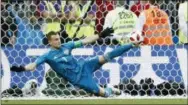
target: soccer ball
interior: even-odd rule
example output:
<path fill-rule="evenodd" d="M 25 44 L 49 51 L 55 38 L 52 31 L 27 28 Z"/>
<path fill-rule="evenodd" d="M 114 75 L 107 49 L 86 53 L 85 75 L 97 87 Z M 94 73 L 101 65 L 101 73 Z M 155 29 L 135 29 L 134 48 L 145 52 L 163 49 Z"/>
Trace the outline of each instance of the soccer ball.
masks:
<path fill-rule="evenodd" d="M 142 36 L 141 32 L 137 31 L 135 31 L 131 32 L 131 34 L 129 36 L 130 43 L 131 42 L 135 44 L 139 44 L 143 42 L 144 41 L 144 37 Z"/>

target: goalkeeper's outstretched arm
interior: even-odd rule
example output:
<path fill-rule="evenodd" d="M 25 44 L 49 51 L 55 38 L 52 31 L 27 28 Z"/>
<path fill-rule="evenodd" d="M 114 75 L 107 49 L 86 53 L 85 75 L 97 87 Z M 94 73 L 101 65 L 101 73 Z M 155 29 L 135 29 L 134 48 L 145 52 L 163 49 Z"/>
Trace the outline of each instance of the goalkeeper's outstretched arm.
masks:
<path fill-rule="evenodd" d="M 99 36 L 98 35 L 94 35 L 92 36 L 86 37 L 86 38 L 81 40 L 82 44 L 84 45 L 92 43 L 98 40 L 99 38 Z"/>
<path fill-rule="evenodd" d="M 38 58 L 35 62 L 30 63 L 24 66 L 20 65 L 21 66 L 13 66 L 9 69 L 12 71 L 18 72 L 29 71 L 34 71 L 36 68 L 38 66 L 46 61 L 46 58 L 47 54 L 45 54 L 39 57 Z"/>
<path fill-rule="evenodd" d="M 82 44 L 84 45 L 92 43 L 96 41 L 100 38 L 104 38 L 111 35 L 112 32 L 113 34 L 114 30 L 111 28 L 107 28 L 103 30 L 99 35 L 95 35 L 84 38 L 86 39 L 81 40 Z"/>

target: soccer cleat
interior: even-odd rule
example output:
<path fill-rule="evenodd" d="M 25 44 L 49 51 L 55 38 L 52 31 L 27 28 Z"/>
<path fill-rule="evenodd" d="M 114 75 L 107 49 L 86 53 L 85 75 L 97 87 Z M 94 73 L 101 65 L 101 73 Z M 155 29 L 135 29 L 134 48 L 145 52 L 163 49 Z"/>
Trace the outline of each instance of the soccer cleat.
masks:
<path fill-rule="evenodd" d="M 112 88 L 113 94 L 117 95 L 121 95 L 121 91 L 120 90 L 116 88 Z"/>
<path fill-rule="evenodd" d="M 130 42 L 134 44 L 136 46 L 140 45 L 144 40 L 144 38 L 141 33 L 142 32 L 134 31 L 129 35 L 129 38 Z"/>
<path fill-rule="evenodd" d="M 111 90 L 112 94 L 111 93 L 112 96 L 117 95 L 121 95 L 121 91 L 117 88 L 113 87 L 115 86 L 109 85 L 108 84 L 108 88 Z"/>

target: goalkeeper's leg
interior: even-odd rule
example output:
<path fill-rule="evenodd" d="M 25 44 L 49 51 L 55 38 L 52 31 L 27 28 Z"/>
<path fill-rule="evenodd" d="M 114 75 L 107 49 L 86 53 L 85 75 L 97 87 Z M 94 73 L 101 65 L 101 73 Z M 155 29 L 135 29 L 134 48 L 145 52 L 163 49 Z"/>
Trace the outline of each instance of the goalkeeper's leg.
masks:
<path fill-rule="evenodd" d="M 121 91 L 118 89 L 110 87 L 106 88 L 102 88 L 96 84 L 94 80 L 92 78 L 92 73 L 105 63 L 111 61 L 112 59 L 121 55 L 125 52 L 129 50 L 135 46 L 135 44 L 129 44 L 121 46 L 110 52 L 109 52 L 106 54 L 105 55 L 94 58 L 93 59 L 86 62 L 83 68 L 85 69 L 82 69 L 86 72 L 87 72 L 85 76 L 79 81 L 78 85 L 91 92 L 99 94 L 99 95 L 104 97 L 108 97 L 114 94 L 119 95 L 121 94 Z"/>
<path fill-rule="evenodd" d="M 106 54 L 102 56 L 99 56 L 99 60 L 100 64 L 103 64 L 112 60 L 112 59 L 121 55 L 125 52 L 129 50 L 134 47 L 134 44 L 129 44 L 121 46 L 110 52 L 109 52 Z M 108 97 L 115 94 L 116 95 L 120 95 L 121 93 L 122 92 L 118 89 L 112 87 L 104 88 L 99 87 L 99 95 L 101 96 Z"/>
<path fill-rule="evenodd" d="M 103 64 L 112 60 L 112 59 L 121 55 L 125 52 L 134 47 L 135 47 L 135 44 L 125 44 L 127 45 L 123 45 L 117 48 L 112 51 L 107 53 L 107 54 L 101 56 L 97 56 L 92 58 L 88 60 L 86 60 L 86 64 L 85 65 L 86 69 L 90 69 L 91 74 L 92 73 L 99 69 Z"/>
<path fill-rule="evenodd" d="M 109 52 L 106 54 L 102 56 L 99 56 L 99 60 L 100 64 L 103 64 L 112 60 L 112 59 L 121 55 L 125 52 L 129 50 L 135 46 L 134 44 L 125 44 L 127 45 L 123 45 L 117 48 L 110 52 Z"/>
<path fill-rule="evenodd" d="M 125 52 L 134 47 L 136 47 L 140 45 L 144 40 L 144 39 L 140 32 L 134 32 L 130 34 L 132 35 L 128 37 L 130 38 L 129 39 L 131 43 L 132 44 L 123 45 L 116 49 L 108 53 L 103 56 L 101 56 L 99 57 L 99 61 L 102 65 L 103 64 L 111 60 L 116 57 L 120 56 L 121 55 Z"/>

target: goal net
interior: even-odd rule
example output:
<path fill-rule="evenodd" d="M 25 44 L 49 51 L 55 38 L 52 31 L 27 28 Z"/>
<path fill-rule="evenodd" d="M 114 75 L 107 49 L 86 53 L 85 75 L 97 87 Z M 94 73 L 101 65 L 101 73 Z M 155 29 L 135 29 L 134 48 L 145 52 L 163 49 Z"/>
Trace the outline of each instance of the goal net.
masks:
<path fill-rule="evenodd" d="M 122 97 L 133 96 L 167 96 L 172 97 L 183 96 L 187 97 L 187 62 L 187 53 L 188 47 L 185 40 L 183 42 L 180 34 L 181 30 L 179 14 L 178 10 L 183 1 L 170 1 L 172 0 L 156 1 L 153 5 L 157 6 L 158 10 L 151 10 L 152 5 L 148 2 L 127 0 L 123 1 L 105 0 L 84 1 L 55 0 L 50 2 L 43 0 L 22 0 L 18 1 L 14 0 L 1 0 L 1 73 L 1 93 L 3 98 L 8 97 L 25 97 L 29 96 L 44 97 L 93 97 L 95 95 L 73 85 L 55 73 L 48 64 L 39 65 L 34 72 L 27 71 L 18 73 L 9 71 L 12 65 L 25 65 L 35 61 L 37 57 L 43 54 L 49 50 L 49 44 L 45 35 L 51 31 L 59 32 L 62 44 L 73 40 L 78 40 L 101 32 L 107 23 L 105 20 L 109 13 L 120 8 L 128 9 L 127 11 L 118 13 L 117 11 L 112 14 L 118 14 L 112 26 L 115 31 L 114 38 L 103 38 L 94 43 L 73 50 L 72 54 L 78 62 L 85 59 L 94 57 L 98 55 L 102 55 L 118 47 L 122 44 L 124 40 L 118 38 L 118 35 L 124 37 L 136 28 L 136 19 L 140 18 L 141 15 L 145 16 L 145 23 L 142 29 L 143 34 L 146 40 L 145 44 L 138 48 L 134 48 L 120 56 L 105 64 L 93 74 L 93 78 L 101 87 L 113 86 L 120 89 L 122 92 Z M 164 42 L 169 39 L 172 42 Z M 161 42 L 157 40 L 163 40 Z M 121 28 L 123 28 L 123 33 Z"/>

